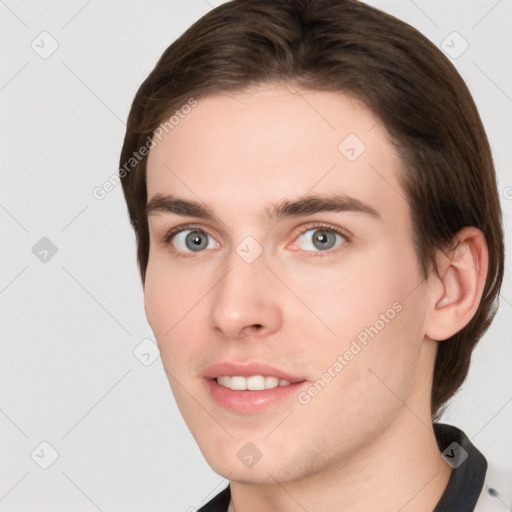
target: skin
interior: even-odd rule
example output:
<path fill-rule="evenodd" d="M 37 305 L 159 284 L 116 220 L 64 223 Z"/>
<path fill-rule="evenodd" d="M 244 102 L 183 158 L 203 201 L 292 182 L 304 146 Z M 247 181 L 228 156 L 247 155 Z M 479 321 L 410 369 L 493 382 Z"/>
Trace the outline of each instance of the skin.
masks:
<path fill-rule="evenodd" d="M 482 234 L 474 228 L 464 228 L 457 254 L 439 255 L 439 271 L 423 281 L 414 249 L 409 208 L 398 179 L 403 167 L 383 125 L 363 104 L 342 93 L 296 90 L 275 83 L 232 94 L 199 97 L 197 106 L 150 151 L 147 170 L 148 199 L 162 193 L 207 204 L 216 215 L 210 220 L 156 211 L 149 214 L 150 252 L 145 284 L 145 308 L 174 396 L 186 422 L 211 468 L 230 480 L 236 512 L 262 511 L 331 510 L 431 511 L 442 495 L 452 470 L 442 459 L 432 431 L 430 401 L 433 367 L 438 343 L 466 325 L 477 309 L 487 269 L 487 252 Z M 207 394 L 203 375 L 207 366 L 220 361 L 263 361 L 314 382 L 327 371 L 361 331 L 371 326 L 397 302 L 402 308 L 307 405 L 292 397 L 254 415 L 225 410 Z M 269 204 L 309 194 L 341 192 L 373 206 L 379 217 L 359 212 L 323 212 L 271 221 L 261 214 Z M 188 225 L 204 231 L 209 247 L 195 253 L 175 239 L 164 241 L 168 229 Z M 329 250 L 320 250 L 310 242 L 317 228 L 313 223 L 337 227 L 348 235 Z M 367 146 L 358 158 L 350 162 L 337 147 L 350 134 L 354 134 Z M 249 264 L 235 250 L 248 235 L 256 239 L 264 252 Z M 237 458 L 237 452 L 250 441 L 263 455 L 250 469 Z"/>

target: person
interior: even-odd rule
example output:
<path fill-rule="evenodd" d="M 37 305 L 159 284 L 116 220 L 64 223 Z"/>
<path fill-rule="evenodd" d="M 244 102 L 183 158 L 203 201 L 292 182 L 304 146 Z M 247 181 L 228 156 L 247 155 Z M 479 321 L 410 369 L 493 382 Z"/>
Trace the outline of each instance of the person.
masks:
<path fill-rule="evenodd" d="M 494 167 L 487 137 L 469 89 L 446 56 L 414 28 L 394 17 L 355 0 L 234 0 L 209 11 L 168 47 L 137 92 L 130 110 L 120 161 L 120 176 L 130 218 L 137 237 L 138 264 L 144 288 L 146 316 L 155 336 L 168 379 L 179 408 L 202 453 L 214 471 L 228 479 L 230 484 L 200 511 L 378 510 L 383 511 L 469 511 L 501 506 L 484 485 L 487 460 L 459 428 L 438 422 L 445 406 L 467 376 L 472 351 L 494 318 L 504 270 L 502 221 Z"/>

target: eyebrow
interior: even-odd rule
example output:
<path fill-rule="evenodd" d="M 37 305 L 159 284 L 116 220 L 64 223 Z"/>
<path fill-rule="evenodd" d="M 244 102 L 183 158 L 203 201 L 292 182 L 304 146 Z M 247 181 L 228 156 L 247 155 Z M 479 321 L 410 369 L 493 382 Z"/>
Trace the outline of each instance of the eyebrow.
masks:
<path fill-rule="evenodd" d="M 296 217 L 304 215 L 310 215 L 321 212 L 354 212 L 366 214 L 376 219 L 381 219 L 378 211 L 372 206 L 358 199 L 342 194 L 330 194 L 326 195 L 306 195 L 293 200 L 283 200 L 266 208 L 263 212 L 263 218 L 270 222 L 276 221 L 288 217 Z M 147 202 L 146 209 L 147 215 L 162 213 L 205 219 L 213 219 L 217 217 L 212 209 L 205 204 L 197 201 L 186 200 L 169 195 L 156 194 Z"/>

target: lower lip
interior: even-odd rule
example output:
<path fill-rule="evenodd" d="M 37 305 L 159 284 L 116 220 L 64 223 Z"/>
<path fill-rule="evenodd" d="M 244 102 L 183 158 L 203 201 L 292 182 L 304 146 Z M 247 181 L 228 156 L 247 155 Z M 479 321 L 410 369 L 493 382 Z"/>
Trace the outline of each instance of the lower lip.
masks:
<path fill-rule="evenodd" d="M 263 390 L 253 390 L 237 391 L 218 384 L 215 379 L 207 379 L 206 384 L 210 395 L 217 404 L 229 410 L 246 413 L 255 413 L 260 412 L 276 404 L 295 397 L 300 390 L 307 385 L 307 381 L 291 384 L 287 386 L 279 386 L 274 388 Z"/>

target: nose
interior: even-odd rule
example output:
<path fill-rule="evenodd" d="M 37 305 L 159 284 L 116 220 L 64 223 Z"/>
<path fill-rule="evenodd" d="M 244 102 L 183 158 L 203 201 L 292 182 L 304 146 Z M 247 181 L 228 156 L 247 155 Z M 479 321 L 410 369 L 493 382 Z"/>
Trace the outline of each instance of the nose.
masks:
<path fill-rule="evenodd" d="M 278 296 L 275 292 L 276 283 L 275 278 L 267 267 L 263 255 L 251 263 L 247 263 L 234 252 L 228 263 L 228 270 L 212 291 L 211 298 L 210 320 L 212 327 L 226 339 L 240 339 L 249 335 L 263 337 L 279 330 L 282 323 L 282 309 L 280 308 Z"/>

